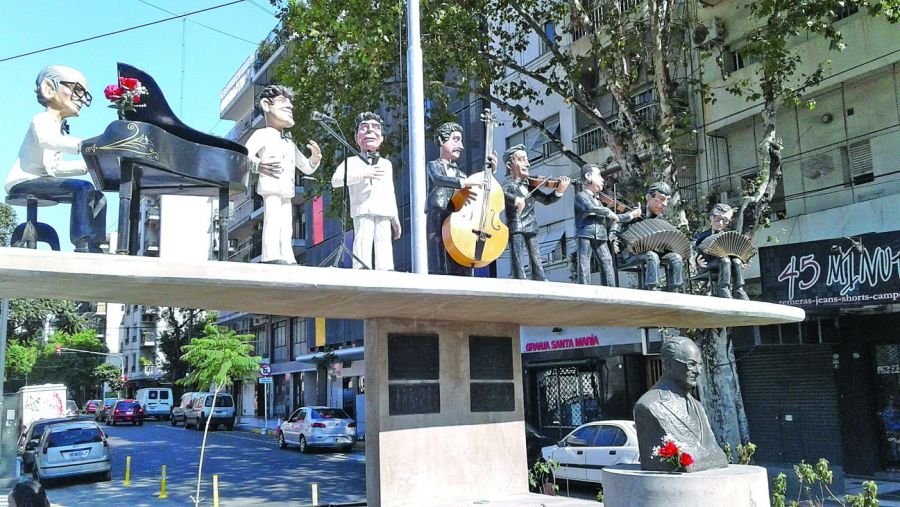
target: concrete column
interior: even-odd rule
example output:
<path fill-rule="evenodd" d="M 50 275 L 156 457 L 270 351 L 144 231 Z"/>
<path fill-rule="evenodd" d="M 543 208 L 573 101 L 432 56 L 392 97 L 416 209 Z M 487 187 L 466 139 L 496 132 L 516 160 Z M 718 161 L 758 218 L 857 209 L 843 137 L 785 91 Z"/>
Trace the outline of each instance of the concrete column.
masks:
<path fill-rule="evenodd" d="M 466 323 L 388 319 L 371 319 L 366 322 L 365 335 L 366 381 L 366 434 L 367 498 L 370 506 L 435 505 L 458 502 L 462 505 L 484 498 L 527 493 L 527 478 L 521 362 L 519 348 L 519 326 L 510 324 Z M 470 336 L 498 339 L 503 345 L 498 362 L 510 366 L 511 378 L 473 381 L 470 357 Z M 411 349 L 404 354 L 388 348 L 390 335 L 402 335 L 406 339 L 438 340 L 439 374 L 437 380 L 408 380 L 417 370 L 417 352 Z M 391 387 L 405 388 L 424 384 L 432 386 L 430 393 L 418 396 L 407 391 L 401 401 L 395 389 L 393 404 Z M 415 406 L 434 405 L 434 384 L 439 394 L 438 412 L 397 415 L 398 410 L 415 411 Z M 391 361 L 407 361 L 413 374 L 404 379 L 398 378 L 397 365 Z M 494 385 L 507 392 L 508 396 L 483 396 L 485 390 L 494 392 Z"/>

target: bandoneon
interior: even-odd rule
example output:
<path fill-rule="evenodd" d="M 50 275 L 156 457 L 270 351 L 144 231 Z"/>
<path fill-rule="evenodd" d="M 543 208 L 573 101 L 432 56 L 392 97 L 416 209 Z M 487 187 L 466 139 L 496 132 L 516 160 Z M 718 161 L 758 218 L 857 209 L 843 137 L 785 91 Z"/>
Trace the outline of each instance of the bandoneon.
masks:
<path fill-rule="evenodd" d="M 725 257 L 737 257 L 746 264 L 757 254 L 757 250 L 753 245 L 749 238 L 735 231 L 720 232 L 722 233 L 713 234 L 703 240 L 698 246 L 698 250 L 707 255 L 720 258 Z"/>
<path fill-rule="evenodd" d="M 679 254 L 684 259 L 688 259 L 690 252 L 690 240 L 674 226 L 663 219 L 649 218 L 630 225 L 620 236 L 625 245 L 627 251 L 634 254 L 640 254 L 650 251 L 654 251 L 660 254 L 672 252 Z"/>

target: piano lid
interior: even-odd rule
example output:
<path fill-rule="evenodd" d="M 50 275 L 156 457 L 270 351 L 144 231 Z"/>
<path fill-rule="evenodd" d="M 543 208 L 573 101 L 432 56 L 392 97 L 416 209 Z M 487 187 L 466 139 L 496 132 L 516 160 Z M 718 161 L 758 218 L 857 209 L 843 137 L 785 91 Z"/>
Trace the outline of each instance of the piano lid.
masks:
<path fill-rule="evenodd" d="M 119 77 L 134 78 L 138 79 L 147 90 L 147 94 L 141 97 L 141 104 L 132 111 L 125 111 L 125 118 L 152 124 L 158 126 L 176 136 L 194 143 L 217 147 L 238 152 L 247 155 L 247 150 L 243 145 L 226 139 L 201 132 L 187 126 L 175 116 L 159 86 L 149 74 L 134 67 L 120 62 L 118 66 Z"/>

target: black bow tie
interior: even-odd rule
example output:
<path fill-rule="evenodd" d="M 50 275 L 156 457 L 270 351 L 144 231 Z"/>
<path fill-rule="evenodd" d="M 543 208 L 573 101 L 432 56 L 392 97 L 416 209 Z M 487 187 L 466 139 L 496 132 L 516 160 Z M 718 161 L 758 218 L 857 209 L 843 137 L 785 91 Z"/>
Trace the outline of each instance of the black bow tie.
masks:
<path fill-rule="evenodd" d="M 374 151 L 376 152 L 367 152 L 367 156 L 370 165 L 374 165 L 378 164 L 380 157 L 380 155 L 378 151 Z"/>
<path fill-rule="evenodd" d="M 60 130 L 61 134 L 69 134 L 70 132 L 70 128 L 67 122 L 67 120 L 62 120 L 62 121 L 60 125 Z"/>

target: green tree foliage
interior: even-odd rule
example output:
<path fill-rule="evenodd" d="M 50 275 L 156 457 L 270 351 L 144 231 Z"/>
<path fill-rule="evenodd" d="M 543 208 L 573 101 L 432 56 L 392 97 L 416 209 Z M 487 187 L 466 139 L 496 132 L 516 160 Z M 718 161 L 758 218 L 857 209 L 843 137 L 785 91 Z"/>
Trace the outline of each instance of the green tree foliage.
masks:
<path fill-rule="evenodd" d="M 749 14 L 751 29 L 741 50 L 744 58 L 759 63 L 752 66 L 749 77 L 731 82 L 726 89 L 729 93 L 743 97 L 749 102 L 758 103 L 761 99 L 764 105 L 763 114 L 766 126 L 760 146 L 760 164 L 757 181 L 746 193 L 737 216 L 738 222 L 736 230 L 748 235 L 754 235 L 760 223 L 765 223 L 770 203 L 782 174 L 781 159 L 782 141 L 777 135 L 776 117 L 779 107 L 786 102 L 795 105 L 801 104 L 803 95 L 822 82 L 826 76 L 830 60 L 811 62 L 805 61 L 797 43 L 799 36 L 818 36 L 825 40 L 833 52 L 843 51 L 846 47 L 843 36 L 833 23 L 843 13 L 858 10 L 873 16 L 882 16 L 893 24 L 900 20 L 900 3 L 896 0 L 750 0 L 742 4 Z M 812 70 L 803 70 L 812 64 Z"/>
<path fill-rule="evenodd" d="M 162 368 L 164 375 L 164 381 L 173 383 L 187 376 L 190 366 L 182 357 L 182 347 L 188 344 L 193 338 L 202 336 L 206 326 L 215 323 L 215 313 L 202 310 L 186 309 L 168 307 L 161 310 L 161 317 L 166 324 L 165 330 L 161 332 L 159 339 L 159 349 L 164 357 Z"/>
<path fill-rule="evenodd" d="M 685 92 L 677 70 L 687 57 L 687 40 L 677 21 L 687 15 L 682 2 L 676 0 L 567 2 L 548 0 L 463 0 L 452 2 L 425 1 L 421 5 L 421 25 L 425 87 L 430 106 L 429 119 L 432 128 L 455 115 L 449 109 L 451 95 L 478 97 L 509 113 L 517 125 L 526 123 L 537 128 L 579 167 L 586 161 L 559 140 L 559 130 L 551 131 L 537 114 L 547 95 L 557 95 L 579 112 L 587 126 L 595 125 L 614 154 L 609 161 L 626 168 L 631 179 L 641 182 L 655 178 L 675 179 L 670 145 L 677 128 L 678 98 Z M 353 113 L 381 105 L 404 115 L 406 32 L 405 4 L 364 0 L 344 2 L 286 0 L 277 2 L 282 8 L 283 37 L 290 47 L 277 76 L 279 81 L 294 87 L 298 105 L 334 104 Z M 535 36 L 546 49 L 545 55 L 530 65 L 522 65 L 521 54 Z M 650 107 L 636 92 L 646 89 L 645 83 L 650 83 L 656 106 Z M 301 110 L 297 130 L 306 133 L 315 131 Z M 344 129 L 352 129 L 352 115 L 338 111 Z M 598 105 L 602 96 L 608 99 L 603 109 Z M 577 39 L 571 51 L 563 45 Z M 510 72 L 522 77 L 508 80 Z"/>
<path fill-rule="evenodd" d="M 178 381 L 181 385 L 198 387 L 202 390 L 214 387 L 214 396 L 234 380 L 245 378 L 258 369 L 261 357 L 251 355 L 254 346 L 250 343 L 254 335 L 239 335 L 227 328 L 209 324 L 205 327 L 203 336 L 192 340 L 189 344 L 182 347 L 184 352 L 182 359 L 192 366 L 192 370 L 187 377 Z M 210 422 L 207 418 L 198 468 L 198 476 L 195 496 L 193 497 L 195 505 L 199 506 L 203 459 Z M 215 407 L 215 396 L 211 405 Z"/>
<path fill-rule="evenodd" d="M 239 335 L 227 328 L 206 324 L 203 335 L 192 340 L 189 344 L 182 347 L 184 353 L 182 359 L 192 367 L 192 372 L 177 382 L 182 385 L 195 387 L 201 390 L 209 389 L 215 384 L 217 391 L 229 385 L 231 381 L 243 378 L 256 370 L 261 360 L 259 356 L 251 356 L 253 334 Z"/>
<path fill-rule="evenodd" d="M 9 341 L 7 345 L 5 360 L 6 362 L 5 380 L 18 379 L 24 380 L 31 372 L 37 360 L 38 354 L 38 347 L 32 344 L 24 344 L 14 341 Z"/>
<path fill-rule="evenodd" d="M 79 311 L 76 304 L 70 301 L 43 299 L 11 299 L 10 304 L 10 312 L 8 324 L 8 338 L 24 344 L 41 339 L 46 323 L 51 322 L 53 328 L 64 333 L 75 334 L 85 331 L 88 327 L 88 321 Z"/>
<path fill-rule="evenodd" d="M 124 385 L 124 383 L 121 378 L 122 373 L 121 366 L 116 365 L 104 362 L 96 367 L 93 373 L 95 379 L 98 386 L 102 385 L 104 383 L 108 384 L 113 393 L 120 393 Z"/>
<path fill-rule="evenodd" d="M 0 203 L 0 247 L 9 246 L 12 233 L 16 225 L 16 215 L 12 207 L 4 203 Z"/>
<path fill-rule="evenodd" d="M 29 383 L 61 383 L 66 385 L 69 391 L 69 396 L 81 404 L 85 400 L 99 394 L 99 385 L 95 373 L 96 369 L 104 360 L 103 356 L 94 354 L 64 351 L 60 354 L 56 354 L 55 349 L 57 344 L 64 348 L 98 352 L 108 352 L 106 345 L 101 342 L 93 331 L 84 331 L 76 334 L 69 334 L 62 332 L 57 332 L 48 339 L 47 345 L 40 350 L 29 377 Z"/>

